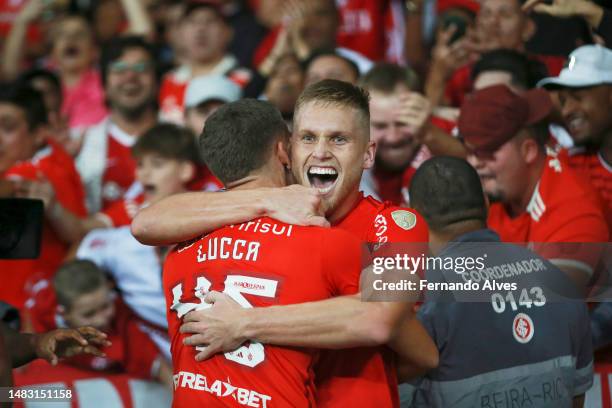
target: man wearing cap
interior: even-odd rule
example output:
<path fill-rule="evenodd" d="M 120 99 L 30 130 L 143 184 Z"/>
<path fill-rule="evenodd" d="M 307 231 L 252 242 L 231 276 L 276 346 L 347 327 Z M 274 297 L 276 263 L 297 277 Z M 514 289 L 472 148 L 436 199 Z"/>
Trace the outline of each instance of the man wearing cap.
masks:
<path fill-rule="evenodd" d="M 205 75 L 192 79 L 189 83 L 186 90 L 184 102 L 185 104 L 185 124 L 197 137 L 201 134 L 207 118 L 223 104 L 236 101 L 241 98 L 242 90 L 238 85 L 226 77 L 219 75 Z"/>
<path fill-rule="evenodd" d="M 565 242 L 607 242 L 609 235 L 601 204 L 595 192 L 570 168 L 557 151 L 546 146 L 549 136 L 545 120 L 552 110 L 552 102 L 545 91 L 536 89 L 517 95 L 504 85 L 485 88 L 474 93 L 463 103 L 458 125 L 459 131 L 468 151 L 468 160 L 477 171 L 481 179 L 484 190 L 492 203 L 488 217 L 489 226 L 498 233 L 504 242 L 534 242 L 538 243 Z M 590 254 L 571 257 L 547 247 L 544 255 L 555 264 L 573 275 L 582 284 L 586 284 L 591 278 L 598 259 Z"/>
<path fill-rule="evenodd" d="M 563 152 L 567 156 L 569 166 L 584 173 L 601 196 L 605 204 L 605 210 L 608 226 L 612 227 L 612 50 L 598 45 L 581 46 L 571 53 L 567 64 L 558 77 L 545 78 L 537 85 L 557 93 L 564 122 L 573 140 L 575 147 Z"/>

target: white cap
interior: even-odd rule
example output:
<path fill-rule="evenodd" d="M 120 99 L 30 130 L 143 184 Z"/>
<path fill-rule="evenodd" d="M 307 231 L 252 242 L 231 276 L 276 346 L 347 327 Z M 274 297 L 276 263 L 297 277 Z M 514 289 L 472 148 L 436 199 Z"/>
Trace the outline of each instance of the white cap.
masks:
<path fill-rule="evenodd" d="M 612 50 L 599 45 L 587 45 L 578 48 L 571 53 L 565 67 L 561 72 L 558 77 L 552 77 L 546 78 L 538 82 L 537 86 L 546 88 L 567 87 L 585 87 L 603 84 L 612 84 Z"/>
<path fill-rule="evenodd" d="M 185 108 L 195 107 L 210 100 L 218 100 L 227 103 L 233 102 L 239 100 L 242 92 L 240 87 L 235 83 L 226 77 L 218 75 L 205 75 L 194 78 L 189 81 L 185 94 L 184 101 Z"/>

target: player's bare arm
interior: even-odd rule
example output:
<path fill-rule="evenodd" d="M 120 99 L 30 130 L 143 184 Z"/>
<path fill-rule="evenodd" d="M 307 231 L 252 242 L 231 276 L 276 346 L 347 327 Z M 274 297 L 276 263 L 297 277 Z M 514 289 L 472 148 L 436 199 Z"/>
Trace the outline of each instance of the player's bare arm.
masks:
<path fill-rule="evenodd" d="M 268 216 L 289 224 L 300 225 L 330 226 L 322 215 L 321 200 L 318 193 L 315 189 L 298 185 L 292 185 L 284 188 L 265 188 L 229 191 L 221 193 L 213 192 L 192 192 L 170 196 L 140 211 L 132 223 L 132 233 L 142 243 L 148 245 L 166 245 L 189 240 L 224 226 L 248 221 L 259 217 Z"/>
<path fill-rule="evenodd" d="M 195 358 L 200 361 L 208 358 L 216 353 L 234 350 L 247 340 L 253 340 L 264 343 L 295 347 L 309 347 L 333 349 L 374 346 L 389 344 L 398 354 L 403 371 L 413 377 L 438 366 L 438 352 L 432 340 L 411 312 L 413 303 L 387 302 L 362 302 L 360 295 L 339 297 L 322 301 L 291 305 L 244 309 L 223 293 L 210 292 L 204 300 L 215 305 L 210 309 L 191 312 L 185 316 L 181 332 L 194 334 L 185 340 L 185 344 L 206 347 Z"/>

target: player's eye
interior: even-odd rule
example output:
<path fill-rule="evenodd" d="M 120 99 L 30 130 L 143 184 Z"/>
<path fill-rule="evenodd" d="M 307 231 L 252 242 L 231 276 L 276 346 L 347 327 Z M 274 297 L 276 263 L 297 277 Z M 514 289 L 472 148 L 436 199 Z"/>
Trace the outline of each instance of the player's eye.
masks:
<path fill-rule="evenodd" d="M 304 134 L 301 136 L 301 140 L 304 142 L 313 142 L 315 139 L 313 135 L 309 134 Z"/>
<path fill-rule="evenodd" d="M 335 136 L 332 138 L 332 142 L 336 144 L 345 144 L 348 140 L 346 137 L 342 136 Z"/>

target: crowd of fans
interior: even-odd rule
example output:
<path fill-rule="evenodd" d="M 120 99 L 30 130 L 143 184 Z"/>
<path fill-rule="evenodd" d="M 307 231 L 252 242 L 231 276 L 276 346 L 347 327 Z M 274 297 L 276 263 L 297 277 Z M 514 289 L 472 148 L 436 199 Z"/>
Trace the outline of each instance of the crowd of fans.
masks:
<path fill-rule="evenodd" d="M 250 97 L 271 102 L 291 130 L 296 102 L 305 88 L 327 78 L 345 81 L 368 90 L 370 101 L 370 133 L 377 146 L 374 164 L 361 178 L 360 190 L 380 200 L 410 207 L 411 180 L 421 165 L 437 155 L 464 158 L 476 169 L 490 203 L 487 224 L 507 243 L 608 243 L 612 224 L 612 2 L 604 0 L 288 0 L 21 0 L 0 2 L 1 65 L 0 76 L 0 197 L 35 198 L 45 202 L 41 254 L 36 260 L 0 260 L 0 300 L 20 310 L 24 332 L 88 326 L 107 332 L 113 344 L 105 357 L 71 358 L 69 364 L 100 372 L 120 371 L 173 386 L 161 270 L 168 247 L 143 246 L 132 234 L 130 224 L 140 210 L 171 195 L 188 191 L 218 191 L 224 187 L 198 155 L 197 138 L 209 117 L 222 105 Z M 560 254 L 548 247 L 539 253 L 570 275 L 586 292 L 609 284 L 606 264 L 599 256 Z M 591 305 L 591 328 L 599 362 L 608 363 L 606 348 L 612 345 L 612 318 L 608 302 Z"/>

